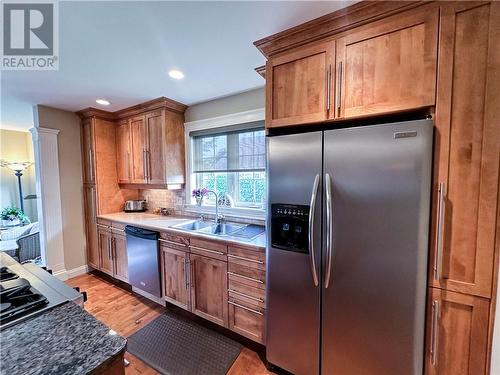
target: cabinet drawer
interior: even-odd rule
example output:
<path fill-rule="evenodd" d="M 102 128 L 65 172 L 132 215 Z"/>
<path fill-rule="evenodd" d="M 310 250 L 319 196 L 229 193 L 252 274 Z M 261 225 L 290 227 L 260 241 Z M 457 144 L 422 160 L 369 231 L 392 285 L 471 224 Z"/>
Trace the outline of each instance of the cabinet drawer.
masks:
<path fill-rule="evenodd" d="M 206 257 L 215 259 L 227 262 L 227 254 L 221 251 L 217 250 L 208 249 L 200 247 L 190 246 L 189 249 L 190 249 L 190 253 L 200 255 Z"/>
<path fill-rule="evenodd" d="M 175 236 L 167 236 L 162 233 L 160 234 L 159 242 L 160 246 L 176 250 L 187 252 L 189 252 L 188 242 L 189 242 L 186 238 Z"/>
<path fill-rule="evenodd" d="M 190 239 L 190 246 L 192 247 L 206 249 L 220 252 L 224 253 L 227 253 L 227 245 L 218 242 L 203 240 L 195 238 Z"/>
<path fill-rule="evenodd" d="M 239 246 L 231 245 L 228 248 L 228 262 L 233 263 L 252 268 L 256 268 L 265 271 L 265 249 L 252 249 Z"/>
<path fill-rule="evenodd" d="M 119 235 L 125 235 L 124 230 L 125 228 L 125 224 L 116 222 L 112 222 L 111 225 L 112 232 Z"/>
<path fill-rule="evenodd" d="M 260 270 L 239 265 L 240 264 L 228 263 L 228 277 L 230 282 L 234 281 L 253 287 L 260 289 L 265 289 L 265 271 Z"/>
<path fill-rule="evenodd" d="M 180 245 L 188 246 L 189 244 L 189 238 L 185 237 L 175 234 L 163 232 L 160 233 L 160 238 L 167 241 L 176 243 Z"/>
<path fill-rule="evenodd" d="M 261 289 L 251 286 L 245 284 L 237 281 L 236 282 L 235 278 L 229 280 L 229 284 L 228 291 L 230 298 L 236 298 L 250 304 L 254 304 L 262 308 L 265 308 L 265 290 Z"/>
<path fill-rule="evenodd" d="M 98 227 L 103 228 L 103 227 L 110 228 L 111 226 L 111 221 L 103 219 L 97 218 L 97 223 Z"/>
<path fill-rule="evenodd" d="M 265 310 L 257 305 L 249 304 L 242 300 L 241 299 L 229 297 L 228 304 L 229 328 L 235 332 L 244 336 L 254 341 L 261 343 L 265 343 Z"/>

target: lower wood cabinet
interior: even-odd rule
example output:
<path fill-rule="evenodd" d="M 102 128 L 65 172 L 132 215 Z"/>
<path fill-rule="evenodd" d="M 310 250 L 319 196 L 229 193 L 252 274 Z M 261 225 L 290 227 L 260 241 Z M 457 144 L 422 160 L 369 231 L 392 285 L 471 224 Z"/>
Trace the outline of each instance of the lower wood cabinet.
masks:
<path fill-rule="evenodd" d="M 111 253 L 112 243 L 112 237 L 111 233 L 109 229 L 105 228 L 98 227 L 98 243 L 100 262 L 100 266 L 99 270 L 113 277 L 113 261 Z"/>
<path fill-rule="evenodd" d="M 426 353 L 426 375 L 486 375 L 487 363 L 489 309 L 489 300 L 481 297 L 477 297 L 443 290 L 435 288 L 429 288 L 428 299 Z"/>
<path fill-rule="evenodd" d="M 228 298 L 227 291 L 227 262 L 199 255 L 189 254 L 190 272 L 191 302 L 191 311 L 195 314 L 220 325 L 226 327 L 228 326 L 228 306 L 227 302 Z"/>
<path fill-rule="evenodd" d="M 265 249 L 252 249 L 239 246 L 227 245 L 223 242 L 203 240 L 195 238 L 189 240 L 179 236 L 161 233 L 160 241 L 163 297 L 167 301 L 215 323 L 228 328 L 237 333 L 259 343 L 265 343 Z"/>
<path fill-rule="evenodd" d="M 169 302 L 187 310 L 190 310 L 190 291 L 188 277 L 188 271 L 189 254 L 186 252 L 181 250 L 177 250 L 172 247 L 177 245 L 163 246 L 162 243 L 161 248 L 162 284 L 164 299 Z"/>
<path fill-rule="evenodd" d="M 112 234 L 112 252 L 114 272 L 114 276 L 115 278 L 128 283 L 128 263 L 127 252 L 126 239 L 125 235 L 121 234 Z"/>
<path fill-rule="evenodd" d="M 115 278 L 128 283 L 128 262 L 127 255 L 126 238 L 121 229 L 116 230 L 99 223 L 97 224 L 98 242 L 98 249 L 100 261 L 100 265 L 97 269 Z"/>

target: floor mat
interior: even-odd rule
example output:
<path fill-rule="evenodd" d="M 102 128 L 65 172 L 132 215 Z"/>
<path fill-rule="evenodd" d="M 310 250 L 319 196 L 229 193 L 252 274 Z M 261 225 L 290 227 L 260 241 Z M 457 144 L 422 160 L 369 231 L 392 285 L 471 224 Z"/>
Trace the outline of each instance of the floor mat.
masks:
<path fill-rule="evenodd" d="M 127 344 L 127 351 L 140 359 L 151 367 L 163 374 L 174 375 L 196 375 L 200 374 L 221 375 L 226 374 L 242 349 L 242 345 L 224 336 L 168 311 L 166 312 L 129 337 Z"/>

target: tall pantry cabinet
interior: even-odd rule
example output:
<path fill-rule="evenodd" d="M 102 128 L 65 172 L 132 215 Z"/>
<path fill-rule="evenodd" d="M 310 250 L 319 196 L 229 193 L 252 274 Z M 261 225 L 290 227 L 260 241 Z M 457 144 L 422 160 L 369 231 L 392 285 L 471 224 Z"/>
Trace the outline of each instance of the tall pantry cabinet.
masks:
<path fill-rule="evenodd" d="M 435 125 L 433 183 L 429 256 L 425 358 L 425 372 L 431 375 L 484 375 L 489 371 L 498 268 L 499 226 L 498 222 L 500 138 L 500 2 L 420 2 L 362 2 L 254 43 L 266 57 L 266 126 L 271 132 L 276 128 L 295 126 L 310 127 L 320 122 L 340 127 L 347 118 L 352 126 L 356 120 L 371 117 L 402 118 L 407 114 L 433 115 Z"/>
<path fill-rule="evenodd" d="M 99 239 L 97 227 L 97 215 L 121 211 L 125 200 L 138 198 L 138 190 L 130 189 L 121 189 L 118 184 L 116 161 L 115 123 L 107 117 L 107 113 L 96 111 L 78 112 L 82 118 L 81 134 L 82 144 L 83 176 L 84 206 L 84 219 L 86 236 L 87 262 L 93 268 L 100 269 L 103 262 L 103 255 L 99 248 Z"/>

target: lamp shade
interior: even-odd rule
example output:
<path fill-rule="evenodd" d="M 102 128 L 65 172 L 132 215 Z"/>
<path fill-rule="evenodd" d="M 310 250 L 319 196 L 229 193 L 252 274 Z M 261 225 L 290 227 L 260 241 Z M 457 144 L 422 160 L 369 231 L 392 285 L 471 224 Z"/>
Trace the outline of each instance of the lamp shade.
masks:
<path fill-rule="evenodd" d="M 29 167 L 29 166 L 34 163 L 31 162 L 9 162 L 4 165 L 5 166 L 14 171 L 22 171 Z"/>

